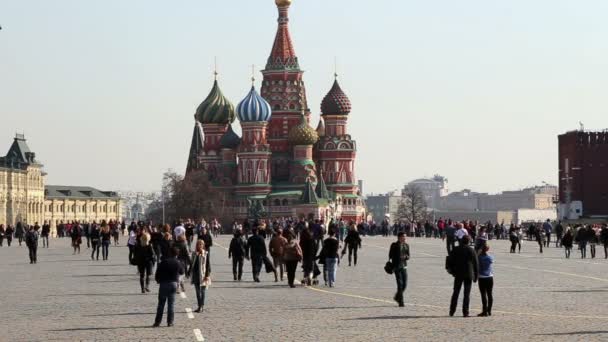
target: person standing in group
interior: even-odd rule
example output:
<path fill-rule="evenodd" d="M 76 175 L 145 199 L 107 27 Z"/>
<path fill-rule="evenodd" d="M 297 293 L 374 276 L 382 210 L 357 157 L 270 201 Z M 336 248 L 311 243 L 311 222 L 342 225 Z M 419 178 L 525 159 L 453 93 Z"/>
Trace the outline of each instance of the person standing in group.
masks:
<path fill-rule="evenodd" d="M 25 230 L 23 226 L 19 221 L 16 226 L 15 233 L 15 238 L 18 239 L 19 245 L 20 246 L 21 246 L 25 236 Z"/>
<path fill-rule="evenodd" d="M 329 287 L 333 287 L 336 281 L 337 266 L 339 257 L 338 253 L 339 249 L 339 241 L 335 238 L 336 233 L 333 228 L 328 231 L 329 237 L 324 240 L 321 254 L 322 254 L 325 259 L 324 265 L 327 271 L 327 280 Z"/>
<path fill-rule="evenodd" d="M 403 294 L 407 287 L 407 262 L 410 258 L 410 248 L 406 241 L 406 236 L 404 232 L 399 232 L 397 241 L 392 243 L 389 249 L 389 259 L 391 263 L 396 280 L 397 287 L 397 291 L 393 299 L 398 303 L 399 307 L 404 307 L 404 296 Z"/>
<path fill-rule="evenodd" d="M 358 258 L 357 251 L 362 247 L 361 243 L 362 241 L 359 233 L 355 225 L 351 221 L 351 225 L 347 235 L 344 240 L 345 246 L 342 252 L 344 256 L 346 249 L 348 249 L 348 256 L 349 266 L 351 266 L 352 260 L 354 254 L 354 266 L 356 266 Z"/>
<path fill-rule="evenodd" d="M 73 251 L 73 255 L 75 255 L 77 251 L 79 255 L 80 253 L 80 246 L 82 242 L 82 230 L 79 224 L 78 223 L 74 223 L 71 230 L 70 234 L 72 242 Z"/>
<path fill-rule="evenodd" d="M 580 250 L 581 254 L 581 258 L 584 259 L 586 258 L 587 244 L 588 240 L 587 233 L 585 226 L 581 226 L 577 228 L 576 227 L 575 237 L 575 241 L 578 242 L 578 246 Z"/>
<path fill-rule="evenodd" d="M 284 253 L 283 257 L 286 265 L 287 278 L 289 287 L 291 288 L 295 288 L 295 276 L 298 262 L 302 261 L 303 255 L 302 250 L 299 244 L 295 240 L 293 233 L 287 232 L 287 243 L 284 248 Z"/>
<path fill-rule="evenodd" d="M 199 312 L 203 311 L 205 300 L 206 290 L 210 283 L 210 273 L 211 269 L 209 260 L 207 257 L 208 253 L 205 249 L 205 245 L 204 240 L 197 240 L 195 250 L 192 254 L 190 262 L 191 267 L 188 273 L 191 279 L 191 282 L 195 289 L 198 307 L 194 312 L 200 313 Z"/>
<path fill-rule="evenodd" d="M 596 245 L 599 240 L 599 237 L 593 225 L 588 225 L 586 231 L 587 239 L 589 244 L 590 250 L 591 258 L 594 259 L 596 254 Z"/>
<path fill-rule="evenodd" d="M 151 236 L 146 232 L 140 236 L 137 242 L 135 249 L 135 254 L 134 258 L 137 265 L 140 278 L 141 293 L 144 294 L 150 291 L 149 287 L 150 279 L 154 265 L 156 256 L 153 248 L 150 242 Z"/>
<path fill-rule="evenodd" d="M 250 236 L 247 242 L 247 254 L 248 258 L 250 258 L 252 266 L 252 273 L 254 282 L 260 282 L 259 276 L 261 271 L 263 262 L 263 258 L 267 255 L 267 251 L 264 239 L 259 235 L 257 227 L 252 230 L 252 236 Z"/>
<path fill-rule="evenodd" d="M 112 239 L 110 228 L 107 223 L 103 222 L 102 223 L 100 234 L 101 240 L 102 257 L 104 261 L 107 261 L 109 256 L 109 247 L 111 243 L 111 237 Z"/>
<path fill-rule="evenodd" d="M 184 236 L 185 239 L 186 237 L 186 230 L 183 224 L 183 221 L 180 220 L 175 228 L 174 227 L 173 233 L 174 237 L 174 241 L 178 241 L 178 239 L 180 236 Z"/>
<path fill-rule="evenodd" d="M 159 327 L 162 320 L 165 304 L 168 304 L 167 313 L 167 323 L 169 327 L 173 326 L 174 320 L 174 309 L 175 297 L 178 287 L 179 277 L 185 273 L 184 265 L 177 259 L 177 257 L 180 251 L 176 248 L 171 248 L 170 252 L 170 256 L 163 260 L 158 267 L 155 274 L 155 279 L 159 286 L 157 311 L 153 327 Z"/>
<path fill-rule="evenodd" d="M 563 225 L 562 224 L 560 220 L 555 227 L 556 241 L 555 239 L 556 248 L 562 246 L 562 242 L 561 241 L 563 237 L 564 229 Z"/>
<path fill-rule="evenodd" d="M 562 246 L 564 247 L 565 253 L 566 258 L 570 258 L 571 251 L 573 247 L 574 238 L 573 235 L 572 230 L 568 227 L 567 229 L 566 227 L 566 232 L 563 236 L 561 242 Z"/>
<path fill-rule="evenodd" d="M 8 225 L 5 231 L 5 238 L 7 242 L 7 246 L 10 247 L 13 239 L 14 229 L 12 226 L 13 225 Z"/>
<path fill-rule="evenodd" d="M 89 237 L 90 239 L 92 249 L 91 254 L 91 260 L 99 260 L 99 253 L 101 242 L 101 232 L 99 228 L 96 224 L 92 224 L 90 227 Z M 96 255 L 96 259 L 95 258 L 95 253 Z"/>
<path fill-rule="evenodd" d="M 232 263 L 233 277 L 234 281 L 241 281 L 243 272 L 243 268 L 244 260 L 246 256 L 247 252 L 247 243 L 242 234 L 242 229 L 237 229 L 234 231 L 234 235 L 229 246 L 228 257 L 232 259 Z"/>
<path fill-rule="evenodd" d="M 284 269 L 284 264 L 283 260 L 284 248 L 287 243 L 287 239 L 283 237 L 281 228 L 277 228 L 269 244 L 269 252 L 273 260 L 273 265 L 275 269 L 274 274 L 275 278 L 275 282 L 279 281 L 278 274 L 280 270 L 280 280 L 283 281 Z"/>
<path fill-rule="evenodd" d="M 451 299 L 449 315 L 453 316 L 456 310 L 460 291 L 464 283 L 463 314 L 464 317 L 469 317 L 470 290 L 471 292 L 472 282 L 477 282 L 478 276 L 478 259 L 473 249 L 469 246 L 470 240 L 469 236 L 465 234 L 462 238 L 458 247 L 453 250 L 448 257 L 446 264 L 448 272 L 454 277 L 453 293 Z"/>
<path fill-rule="evenodd" d="M 457 226 L 456 233 L 455 231 L 455 236 L 456 240 L 460 242 L 464 236 L 469 236 L 469 233 L 462 223 L 458 223 Z"/>
<path fill-rule="evenodd" d="M 172 234 L 166 228 L 163 228 L 164 232 L 163 233 L 163 239 L 159 242 L 160 258 L 161 261 L 166 258 L 170 257 L 170 251 L 173 245 Z"/>
<path fill-rule="evenodd" d="M 485 245 L 481 250 L 478 259 L 479 270 L 478 283 L 482 301 L 482 312 L 477 316 L 482 317 L 491 316 L 491 314 L 493 303 L 493 269 L 494 257 L 488 254 L 489 246 Z"/>
<path fill-rule="evenodd" d="M 30 262 L 30 264 L 34 264 L 37 263 L 37 250 L 38 244 L 39 234 L 37 230 L 35 230 L 33 226 L 30 226 L 29 229 L 26 234 L 25 238 L 26 246 L 28 247 Z"/>
<path fill-rule="evenodd" d="M 605 255 L 605 259 L 608 259 L 608 225 L 604 223 L 601 228 L 600 233 L 600 242 L 602 243 L 604 250 Z"/>
<path fill-rule="evenodd" d="M 314 262 L 316 256 L 315 253 L 315 248 L 313 236 L 308 227 L 304 226 L 303 230 L 300 233 L 299 243 L 303 256 L 302 260 L 303 278 L 302 283 L 306 285 L 312 285 L 312 279 L 314 268 L 315 263 Z"/>

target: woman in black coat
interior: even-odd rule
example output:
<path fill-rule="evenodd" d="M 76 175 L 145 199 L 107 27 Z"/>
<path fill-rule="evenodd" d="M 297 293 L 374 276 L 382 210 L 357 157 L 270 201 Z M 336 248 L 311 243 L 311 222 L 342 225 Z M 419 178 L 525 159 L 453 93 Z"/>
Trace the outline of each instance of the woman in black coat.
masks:
<path fill-rule="evenodd" d="M 348 255 L 349 265 L 351 267 L 352 257 L 354 253 L 354 264 L 356 267 L 358 258 L 357 256 L 357 252 L 361 247 L 361 239 L 359 234 L 354 224 L 355 223 L 351 223 L 349 231 L 344 241 L 345 245 L 341 255 L 344 255 L 346 251 L 346 248 L 348 248 Z"/>
<path fill-rule="evenodd" d="M 314 265 L 315 255 L 315 243 L 311 232 L 307 226 L 305 229 L 301 231 L 300 236 L 299 244 L 302 251 L 303 258 L 302 259 L 302 265 L 304 276 L 303 284 L 311 285 L 312 281 L 311 277 Z"/>
<path fill-rule="evenodd" d="M 156 257 L 154 250 L 150 242 L 151 238 L 148 233 L 144 233 L 137 241 L 135 248 L 135 254 L 134 259 L 137 266 L 140 277 L 140 284 L 142 293 L 150 292 L 149 287 L 150 279 L 155 261 Z"/>

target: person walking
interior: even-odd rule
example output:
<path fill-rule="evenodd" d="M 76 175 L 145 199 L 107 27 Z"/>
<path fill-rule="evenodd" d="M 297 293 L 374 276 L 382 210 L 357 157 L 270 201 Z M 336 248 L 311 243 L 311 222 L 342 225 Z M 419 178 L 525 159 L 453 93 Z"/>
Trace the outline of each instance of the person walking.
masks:
<path fill-rule="evenodd" d="M 354 266 L 356 266 L 358 258 L 357 251 L 362 248 L 361 242 L 362 242 L 360 235 L 355 225 L 351 221 L 351 225 L 347 235 L 344 240 L 345 246 L 341 254 L 344 255 L 347 247 L 348 249 L 348 256 L 349 266 L 351 266 L 352 258 L 354 254 Z"/>
<path fill-rule="evenodd" d="M 493 269 L 494 257 L 488 254 L 489 249 L 489 245 L 484 245 L 481 250 L 478 259 L 479 269 L 478 284 L 481 296 L 482 304 L 482 312 L 477 316 L 482 317 L 491 316 L 491 314 L 493 303 L 493 275 L 494 277 Z"/>
<path fill-rule="evenodd" d="M 170 328 L 174 323 L 174 309 L 175 297 L 178 287 L 179 277 L 185 273 L 185 270 L 183 265 L 177 258 L 180 252 L 178 248 L 171 248 L 170 252 L 170 256 L 160 262 L 155 274 L 155 279 L 159 286 L 157 311 L 153 327 L 159 327 L 163 317 L 165 304 L 167 304 L 167 323 Z"/>
<path fill-rule="evenodd" d="M 586 233 L 587 235 L 587 239 L 589 244 L 590 250 L 591 258 L 594 259 L 596 254 L 596 245 L 599 241 L 599 237 L 595 229 L 592 225 L 588 225 Z"/>
<path fill-rule="evenodd" d="M 135 254 L 134 258 L 138 269 L 140 280 L 141 293 L 144 294 L 151 291 L 149 288 L 150 278 L 155 263 L 156 255 L 152 246 L 150 242 L 152 237 L 146 232 L 140 236 L 137 242 L 135 249 Z"/>
<path fill-rule="evenodd" d="M 0 247 L 4 246 L 3 245 L 3 243 L 5 235 L 5 228 L 3 224 L 0 224 Z"/>
<path fill-rule="evenodd" d="M 26 234 L 25 238 L 26 246 L 28 247 L 30 262 L 30 264 L 34 264 L 37 263 L 37 249 L 38 245 L 39 233 L 35 230 L 33 226 L 30 226 L 30 227 Z"/>
<path fill-rule="evenodd" d="M 10 247 L 13 239 L 14 229 L 12 226 L 13 225 L 8 225 L 5 231 L 5 237 L 7 242 L 7 246 Z"/>
<path fill-rule="evenodd" d="M 545 230 L 541 228 L 537 227 L 534 230 L 535 238 L 539 246 L 541 255 L 543 253 L 543 249 L 545 238 Z"/>
<path fill-rule="evenodd" d="M 556 248 L 562 246 L 562 242 L 561 241 L 563 237 L 564 229 L 563 225 L 562 224 L 560 220 L 555 227 L 556 241 L 555 239 Z"/>
<path fill-rule="evenodd" d="M 185 270 L 188 270 L 190 265 L 190 257 L 189 252 L 187 246 L 186 238 L 185 234 L 180 234 L 177 238 L 172 247 L 179 250 L 179 254 L 177 256 L 178 260 L 182 263 Z M 177 293 L 185 292 L 184 277 L 180 277 L 179 282 L 179 287 Z"/>
<path fill-rule="evenodd" d="M 452 274 L 454 278 L 453 292 L 452 294 L 449 315 L 453 316 L 456 310 L 459 296 L 462 287 L 464 284 L 463 303 L 463 316 L 468 318 L 469 314 L 470 291 L 471 291 L 472 282 L 477 282 L 478 276 L 478 259 L 473 249 L 469 246 L 470 242 L 470 237 L 466 234 L 460 241 L 459 246 L 455 248 L 449 255 L 447 264 L 448 268 L 448 272 Z"/>
<path fill-rule="evenodd" d="M 446 245 L 447 253 L 449 254 L 455 247 L 456 236 L 455 238 L 456 229 L 450 222 L 447 227 L 445 229 L 445 234 L 444 236 L 446 240 Z"/>
<path fill-rule="evenodd" d="M 575 241 L 577 241 L 581 254 L 581 258 L 584 259 L 586 258 L 586 254 L 587 248 L 586 248 L 588 240 L 587 231 L 585 227 L 581 226 L 577 228 L 575 237 Z"/>
<path fill-rule="evenodd" d="M 545 234 L 545 247 L 548 248 L 551 241 L 551 235 L 553 231 L 553 227 L 551 223 L 550 219 L 547 219 L 545 223 L 544 223 L 542 227 Z"/>
<path fill-rule="evenodd" d="M 339 249 L 339 241 L 335 238 L 336 233 L 333 228 L 328 231 L 329 237 L 324 240 L 321 253 L 324 258 L 324 266 L 327 272 L 327 283 L 330 288 L 333 287 L 336 281 L 337 266 L 339 257 L 338 253 Z"/>
<path fill-rule="evenodd" d="M 601 229 L 600 232 L 600 241 L 603 245 L 605 255 L 605 259 L 608 259 L 608 226 L 607 224 L 603 224 Z"/>
<path fill-rule="evenodd" d="M 100 233 L 101 241 L 102 255 L 103 261 L 107 261 L 109 257 L 109 247 L 111 243 L 112 236 L 111 233 L 110 228 L 107 223 L 103 222 L 102 221 L 102 225 Z"/>
<path fill-rule="evenodd" d="M 48 221 L 45 221 L 42 227 L 40 236 L 41 236 L 43 243 L 43 247 L 49 248 L 49 243 L 50 227 L 50 223 L 49 225 Z M 38 225 L 38 222 L 36 222 L 35 225 Z"/>
<path fill-rule="evenodd" d="M 395 277 L 397 286 L 397 291 L 393 299 L 398 303 L 399 307 L 404 307 L 404 296 L 403 294 L 407 287 L 407 262 L 410 258 L 410 248 L 406 241 L 406 236 L 404 232 L 399 232 L 397 236 L 398 240 L 392 243 L 389 249 L 389 256 Z"/>
<path fill-rule="evenodd" d="M 260 282 L 259 276 L 261 271 L 263 262 L 263 258 L 267 255 L 267 251 L 264 239 L 260 236 L 257 228 L 252 229 L 252 236 L 250 236 L 247 242 L 247 254 L 246 254 L 251 261 L 252 267 L 252 273 L 254 282 Z"/>
<path fill-rule="evenodd" d="M 284 248 L 287 243 L 287 238 L 283 237 L 281 227 L 276 229 L 274 235 L 269 243 L 269 252 L 273 260 L 275 282 L 279 282 L 279 270 L 280 272 L 280 280 L 283 281 L 284 269 L 284 262 L 283 260 Z"/>
<path fill-rule="evenodd" d="M 566 259 L 570 258 L 571 251 L 573 247 L 574 238 L 573 235 L 572 231 L 569 227 L 565 229 L 567 230 L 566 231 L 562 238 L 561 243 L 564 248 L 565 252 Z"/>
<path fill-rule="evenodd" d="M 15 238 L 17 238 L 19 243 L 19 246 L 22 246 L 22 243 L 25 237 L 26 232 L 21 222 L 18 222 L 16 226 L 15 233 Z"/>
<path fill-rule="evenodd" d="M 191 268 L 190 266 L 189 275 L 191 280 L 191 284 L 194 286 L 197 299 L 198 308 L 193 311 L 198 313 L 203 311 L 205 302 L 206 290 L 210 283 L 210 273 L 211 269 L 209 260 L 207 257 L 208 253 L 205 248 L 205 244 L 204 240 L 197 240 L 195 250 L 192 254 L 190 262 Z"/>
<path fill-rule="evenodd" d="M 161 261 L 166 258 L 170 258 L 170 251 L 173 246 L 172 234 L 165 228 L 164 227 L 163 238 L 160 242 L 159 240 L 160 259 Z"/>
<path fill-rule="evenodd" d="M 70 235 L 72 243 L 73 251 L 73 255 L 75 255 L 77 251 L 79 255 L 80 253 L 80 246 L 82 242 L 82 230 L 79 224 L 78 223 L 74 223 L 71 230 Z"/>
<path fill-rule="evenodd" d="M 286 265 L 287 278 L 289 287 L 291 288 L 295 288 L 295 276 L 298 262 L 302 261 L 303 257 L 302 249 L 299 244 L 295 241 L 295 237 L 292 233 L 288 232 L 287 235 L 287 243 L 284 249 L 284 253 L 283 257 Z"/>
<path fill-rule="evenodd" d="M 244 238 L 242 233 L 242 229 L 238 229 L 234 231 L 234 235 L 231 241 L 229 248 L 229 253 L 228 257 L 232 259 L 232 263 L 233 277 L 234 281 L 241 281 L 243 272 L 243 268 L 244 260 L 247 255 L 247 242 Z"/>
<path fill-rule="evenodd" d="M 96 224 L 94 224 L 90 226 L 90 229 L 89 236 L 90 240 L 92 249 L 91 254 L 91 260 L 98 260 L 99 258 L 99 253 L 101 242 L 101 232 L 99 228 Z M 96 254 L 96 259 L 95 257 Z"/>
<path fill-rule="evenodd" d="M 135 228 L 130 228 L 134 226 L 134 223 L 132 223 L 129 229 L 129 234 L 127 242 L 127 247 L 128 245 L 129 252 L 128 256 L 129 264 L 133 265 L 135 264 L 133 259 L 134 257 L 134 252 L 135 246 L 137 242 L 137 234 L 136 229 L 137 231 L 137 226 L 133 227 Z"/>

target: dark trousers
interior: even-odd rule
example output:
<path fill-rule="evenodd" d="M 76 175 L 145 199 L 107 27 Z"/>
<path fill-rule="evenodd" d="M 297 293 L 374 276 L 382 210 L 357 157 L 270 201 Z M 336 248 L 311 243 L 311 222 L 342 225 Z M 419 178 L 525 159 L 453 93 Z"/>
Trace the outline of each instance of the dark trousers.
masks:
<path fill-rule="evenodd" d="M 144 264 L 142 264 L 138 265 L 138 273 L 139 271 L 141 289 L 143 290 L 149 288 L 150 278 L 150 277 L 152 273 L 154 263 L 151 261 Z"/>
<path fill-rule="evenodd" d="M 30 262 L 32 263 L 36 263 L 37 261 L 37 246 L 35 245 L 33 246 L 28 246 Z"/>
<path fill-rule="evenodd" d="M 12 239 L 12 236 L 8 236 L 7 238 L 6 236 L 8 248 L 9 247 L 11 246 Z"/>
<path fill-rule="evenodd" d="M 469 316 L 469 311 L 470 295 L 472 284 L 472 279 L 464 279 L 459 277 L 455 277 L 454 280 L 453 292 L 451 300 L 450 311 L 450 315 L 453 315 L 455 312 L 457 307 L 458 299 L 463 283 L 464 285 L 463 311 L 463 316 Z"/>
<path fill-rule="evenodd" d="M 128 244 L 129 254 L 128 256 L 129 264 L 133 264 L 132 261 L 134 257 L 135 246 L 133 245 Z"/>
<path fill-rule="evenodd" d="M 4 236 L 0 236 L 0 247 L 3 246 Z"/>
<path fill-rule="evenodd" d="M 397 291 L 395 295 L 396 302 L 397 300 L 401 306 L 402 304 L 403 306 L 404 298 L 403 294 L 407 287 L 407 281 L 408 277 L 407 273 L 407 269 L 403 268 L 401 268 L 394 271 L 397 287 Z"/>
<path fill-rule="evenodd" d="M 19 246 L 21 246 L 23 241 L 23 237 L 21 236 L 18 237 Z"/>
<path fill-rule="evenodd" d="M 106 241 L 102 242 L 102 254 L 103 260 L 108 260 L 109 253 L 109 249 L 110 241 Z"/>
<path fill-rule="evenodd" d="M 483 309 L 482 310 L 483 313 L 491 315 L 491 313 L 493 302 L 493 297 L 492 293 L 493 287 L 493 276 L 488 278 L 478 278 L 478 284 L 481 296 Z"/>
<path fill-rule="evenodd" d="M 194 286 L 197 299 L 197 303 L 199 308 L 203 308 L 205 302 L 206 286 L 204 287 L 203 288 L 200 284 L 194 283 Z"/>
<path fill-rule="evenodd" d="M 571 253 L 571 249 L 573 248 L 569 247 L 565 247 L 565 254 L 566 258 L 569 258 Z"/>
<path fill-rule="evenodd" d="M 157 311 L 155 320 L 155 324 L 160 324 L 162 321 L 164 310 L 165 304 L 168 303 L 167 314 L 167 324 L 173 324 L 174 318 L 174 309 L 175 297 L 177 289 L 177 282 L 166 282 L 164 283 L 160 283 L 159 287 L 158 302 Z"/>
<path fill-rule="evenodd" d="M 451 237 L 447 237 L 446 240 L 446 247 L 448 254 L 455 248 L 455 238 Z"/>
<path fill-rule="evenodd" d="M 351 265 L 351 261 L 354 254 L 354 265 L 358 264 L 357 263 L 357 256 L 358 246 L 356 245 L 350 245 L 349 243 L 348 248 L 348 254 L 349 266 Z"/>
<path fill-rule="evenodd" d="M 586 258 L 586 245 L 587 245 L 586 241 L 581 241 L 580 243 L 579 241 L 579 246 L 581 253 L 581 258 Z"/>
<path fill-rule="evenodd" d="M 555 244 L 556 242 L 556 247 L 560 247 L 562 246 L 561 242 L 562 238 L 562 234 L 556 234 L 556 239 Z"/>
<path fill-rule="evenodd" d="M 516 253 L 516 249 L 518 242 L 517 240 L 511 240 L 511 244 L 510 253 Z"/>
<path fill-rule="evenodd" d="M 93 241 L 91 242 L 92 250 L 91 255 L 91 259 L 94 259 L 96 254 L 96 260 L 100 259 L 99 258 L 100 242 L 98 241 Z"/>
<path fill-rule="evenodd" d="M 295 277 L 298 261 L 293 260 L 295 261 L 286 261 L 285 260 L 288 283 L 290 286 L 294 286 Z"/>
<path fill-rule="evenodd" d="M 259 255 L 254 255 L 256 256 L 251 256 L 252 272 L 253 278 L 255 281 L 259 280 L 259 275 L 261 271 L 263 262 L 263 256 Z"/>
<path fill-rule="evenodd" d="M 244 259 L 243 257 L 237 258 L 233 257 L 232 260 L 232 268 L 235 281 L 236 279 L 240 280 L 242 279 L 243 269 Z"/>
<path fill-rule="evenodd" d="M 91 248 L 90 247 L 91 240 L 89 236 L 86 236 L 87 246 L 87 248 Z"/>
<path fill-rule="evenodd" d="M 607 241 L 603 243 L 604 248 L 605 258 L 608 259 L 608 241 Z"/>
<path fill-rule="evenodd" d="M 49 248 L 49 236 L 47 235 L 48 236 L 43 236 L 41 237 L 43 242 L 43 247 Z M 20 239 L 20 245 L 21 243 L 21 237 Z"/>
<path fill-rule="evenodd" d="M 546 236 L 545 245 L 548 249 L 551 239 L 551 233 L 547 233 Z"/>

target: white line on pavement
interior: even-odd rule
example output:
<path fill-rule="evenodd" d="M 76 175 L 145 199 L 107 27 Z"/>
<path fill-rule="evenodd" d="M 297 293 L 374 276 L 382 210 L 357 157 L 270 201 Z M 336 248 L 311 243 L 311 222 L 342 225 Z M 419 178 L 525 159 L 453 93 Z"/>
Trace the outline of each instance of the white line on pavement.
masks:
<path fill-rule="evenodd" d="M 197 340 L 198 341 L 203 342 L 201 341 L 205 341 L 205 340 L 202 334 L 200 329 L 193 329 L 194 334 Z"/>
<path fill-rule="evenodd" d="M 185 293 L 186 292 L 180 292 L 180 297 L 184 299 L 188 298 L 187 297 Z"/>
<path fill-rule="evenodd" d="M 193 316 L 192 309 L 190 308 L 186 308 L 185 310 L 189 319 L 194 319 L 194 314 Z"/>

